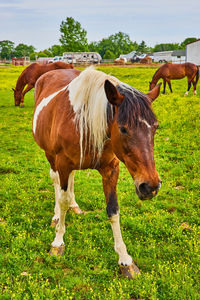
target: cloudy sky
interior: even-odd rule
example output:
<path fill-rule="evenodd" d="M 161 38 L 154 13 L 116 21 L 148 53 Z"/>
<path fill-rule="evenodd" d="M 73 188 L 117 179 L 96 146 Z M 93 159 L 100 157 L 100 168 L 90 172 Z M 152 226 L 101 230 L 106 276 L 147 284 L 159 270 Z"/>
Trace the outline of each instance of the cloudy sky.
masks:
<path fill-rule="evenodd" d="M 129 34 L 131 40 L 140 43 L 143 39 L 148 46 L 153 46 L 158 43 L 182 42 L 186 37 L 195 37 L 200 38 L 200 0 L 142 0 L 138 1 L 132 0 L 54 0 L 0 0 L 0 40 L 9 40 L 14 42 L 15 46 L 21 43 L 34 46 L 39 50 L 43 50 L 55 44 L 59 44 L 60 31 L 59 30 L 61 22 L 67 17 L 71 17 L 80 22 L 82 27 L 87 31 L 87 35 L 88 41 L 98 41 L 105 37 L 120 31 Z"/>

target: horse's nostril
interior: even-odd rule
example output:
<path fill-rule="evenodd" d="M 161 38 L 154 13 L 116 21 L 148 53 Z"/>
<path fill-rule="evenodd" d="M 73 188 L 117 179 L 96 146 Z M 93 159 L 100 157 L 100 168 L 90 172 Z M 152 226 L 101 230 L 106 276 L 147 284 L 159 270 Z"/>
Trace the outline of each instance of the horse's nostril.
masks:
<path fill-rule="evenodd" d="M 152 188 L 152 187 L 148 185 L 148 184 L 144 182 L 145 183 L 142 183 L 139 185 L 139 189 L 140 193 L 145 194 L 143 195 L 147 195 L 151 193 L 153 189 Z"/>
<path fill-rule="evenodd" d="M 157 194 L 157 192 L 161 187 L 161 182 L 159 182 L 159 184 L 155 187 L 150 186 L 148 183 L 143 182 L 143 184 L 142 182 L 139 186 L 139 190 L 141 194 L 146 195 L 150 195 L 151 193 L 153 194 Z"/>

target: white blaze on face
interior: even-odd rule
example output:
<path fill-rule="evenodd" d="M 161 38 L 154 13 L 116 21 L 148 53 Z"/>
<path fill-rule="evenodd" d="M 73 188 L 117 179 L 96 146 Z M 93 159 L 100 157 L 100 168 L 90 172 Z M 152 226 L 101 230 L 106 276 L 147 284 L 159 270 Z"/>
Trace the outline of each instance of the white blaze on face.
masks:
<path fill-rule="evenodd" d="M 151 127 L 147 121 L 143 119 L 140 118 L 139 121 L 144 123 L 148 128 L 152 128 Z"/>
<path fill-rule="evenodd" d="M 51 100 L 59 93 L 64 90 L 68 87 L 68 85 L 66 86 L 60 90 L 56 92 L 55 92 L 47 97 L 42 99 L 42 100 L 38 105 L 36 108 L 33 119 L 33 133 L 35 134 L 37 124 L 37 120 L 40 113 L 43 109 L 44 107 L 48 105 Z"/>

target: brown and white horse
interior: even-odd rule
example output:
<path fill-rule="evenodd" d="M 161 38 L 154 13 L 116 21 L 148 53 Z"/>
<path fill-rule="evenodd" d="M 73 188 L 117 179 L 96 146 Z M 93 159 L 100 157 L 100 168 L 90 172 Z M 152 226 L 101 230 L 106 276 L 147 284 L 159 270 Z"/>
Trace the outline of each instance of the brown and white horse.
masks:
<path fill-rule="evenodd" d="M 91 168 L 98 170 L 102 177 L 104 191 L 107 204 L 107 215 L 110 220 L 114 236 L 115 250 L 119 256 L 119 264 L 123 273 L 132 279 L 139 271 L 127 251 L 121 235 L 119 219 L 119 208 L 117 200 L 116 188 L 119 171 L 119 159 L 126 165 L 135 183 L 136 192 L 140 199 L 150 199 L 156 195 L 161 185 L 161 181 L 155 167 L 154 158 L 154 136 L 158 124 L 151 107 L 152 102 L 160 93 L 160 84 L 146 95 L 132 87 L 105 73 L 89 68 L 81 72 L 77 70 L 63 70 L 51 71 L 41 76 L 35 86 L 35 109 L 33 119 L 33 134 L 36 142 L 43 149 L 50 164 L 50 175 L 54 183 L 56 203 L 53 222 L 57 223 L 55 239 L 52 243 L 50 254 L 60 254 L 64 251 L 65 216 L 68 209 L 73 207 L 80 211 L 75 199 L 73 186 L 75 170 Z"/>
<path fill-rule="evenodd" d="M 54 62 L 56 63 L 45 64 L 47 65 L 42 65 L 38 63 L 33 63 L 30 65 L 22 72 L 17 81 L 15 90 L 13 88 L 14 93 L 15 105 L 16 106 L 24 107 L 24 98 L 25 94 L 33 88 L 34 88 L 36 82 L 39 77 L 43 74 L 51 70 L 62 69 L 72 69 L 74 65 L 63 63 L 65 62 Z"/>
<path fill-rule="evenodd" d="M 167 82 L 171 92 L 172 92 L 171 82 L 169 81 L 176 79 L 181 79 L 185 77 L 187 77 L 188 81 L 188 88 L 184 96 L 188 95 L 191 85 L 192 82 L 193 86 L 193 94 L 196 95 L 196 86 L 199 79 L 199 67 L 194 64 L 190 63 L 175 64 L 167 63 L 163 65 L 154 73 L 152 80 L 150 83 L 149 88 L 150 90 L 155 87 L 159 79 L 163 79 L 164 85 L 163 95 L 165 93 L 166 83 Z"/>

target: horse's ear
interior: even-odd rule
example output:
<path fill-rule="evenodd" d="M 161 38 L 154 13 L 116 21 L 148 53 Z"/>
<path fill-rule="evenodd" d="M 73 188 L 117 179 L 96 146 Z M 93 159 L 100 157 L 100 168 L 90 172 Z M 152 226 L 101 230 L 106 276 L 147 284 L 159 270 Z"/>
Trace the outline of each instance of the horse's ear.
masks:
<path fill-rule="evenodd" d="M 104 84 L 104 88 L 105 90 L 106 96 L 109 102 L 113 105 L 120 106 L 120 105 L 122 102 L 124 98 L 124 96 L 120 94 L 114 85 L 108 80 L 106 80 Z"/>
<path fill-rule="evenodd" d="M 161 83 L 160 83 L 157 85 L 151 90 L 147 93 L 147 95 L 151 101 L 152 102 L 159 96 L 160 92 L 160 86 L 163 84 Z"/>

